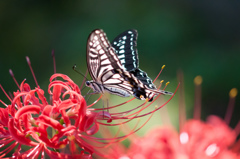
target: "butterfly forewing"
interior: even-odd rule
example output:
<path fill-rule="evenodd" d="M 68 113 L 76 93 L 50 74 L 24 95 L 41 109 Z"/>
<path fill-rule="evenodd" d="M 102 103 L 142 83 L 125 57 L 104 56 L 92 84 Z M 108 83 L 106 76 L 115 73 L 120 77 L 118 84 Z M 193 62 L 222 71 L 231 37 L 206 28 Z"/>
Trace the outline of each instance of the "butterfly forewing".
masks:
<path fill-rule="evenodd" d="M 135 69 L 138 68 L 138 60 L 137 45 L 137 38 L 138 34 L 136 30 L 127 30 L 116 37 L 111 43 L 111 44 L 115 49 L 116 55 L 117 53 L 119 60 L 120 58 L 121 63 L 125 69 L 125 70 L 130 71 Z"/>
<path fill-rule="evenodd" d="M 123 66 L 122 66 L 120 61 L 118 58 L 114 48 L 110 45 L 110 43 L 107 38 L 105 33 L 101 30 L 98 29 L 93 31 L 90 35 L 88 39 L 87 48 L 87 59 L 88 69 L 93 80 L 94 81 L 89 81 L 89 86 L 92 87 L 95 92 L 104 93 L 104 91 L 107 91 L 113 94 L 120 95 L 118 96 L 127 97 L 131 95 L 129 94 L 133 94 L 133 92 L 131 86 L 128 81 L 126 81 L 123 76 L 122 78 L 122 73 L 124 70 Z"/>
<path fill-rule="evenodd" d="M 118 69 L 122 69 L 122 65 L 121 65 L 120 61 L 115 53 L 113 48 L 111 47 L 110 43 L 107 38 L 105 33 L 101 30 L 100 29 L 94 30 L 90 35 L 88 39 L 87 52 L 87 63 L 90 74 L 94 81 L 99 80 L 99 77 L 105 73 L 111 70 Z"/>
<path fill-rule="evenodd" d="M 130 29 L 132 30 L 129 30 L 125 31 L 117 36 L 111 43 L 111 44 L 115 49 L 116 55 L 117 53 L 119 60 L 120 58 L 121 63 L 127 71 L 131 71 L 129 72 L 135 75 L 134 76 L 138 78 L 141 82 L 149 88 L 154 89 L 156 89 L 155 85 L 153 84 L 151 79 L 148 77 L 147 73 L 138 68 L 139 66 L 138 54 L 137 49 L 137 40 L 138 34 L 136 30 Z"/>

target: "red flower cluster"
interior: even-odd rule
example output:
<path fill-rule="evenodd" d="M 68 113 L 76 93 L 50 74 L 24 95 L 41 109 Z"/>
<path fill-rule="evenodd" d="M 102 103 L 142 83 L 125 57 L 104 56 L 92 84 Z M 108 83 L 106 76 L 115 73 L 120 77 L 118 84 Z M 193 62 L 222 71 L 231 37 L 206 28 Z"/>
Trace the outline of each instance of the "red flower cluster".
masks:
<path fill-rule="evenodd" d="M 236 132 L 230 128 L 228 126 L 223 120 L 216 116 L 210 116 L 207 122 L 203 122 L 198 120 L 191 120 L 187 121 L 182 130 L 180 134 L 174 129 L 170 127 L 158 127 L 151 130 L 142 138 L 136 138 L 132 140 L 131 145 L 129 149 L 124 151 L 124 148 L 118 145 L 109 151 L 110 157 L 117 159 L 118 158 L 125 159 L 185 159 L 238 159 L 240 155 L 232 151 L 231 148 L 234 144 L 237 136 Z"/>
<path fill-rule="evenodd" d="M 19 158 L 17 157 L 30 158 L 36 158 L 41 154 L 43 157 L 46 153 L 50 158 L 64 158 L 75 157 L 90 158 L 94 150 L 94 148 L 84 140 L 89 135 L 95 134 L 98 130 L 98 124 L 96 121 L 100 114 L 94 112 L 88 111 L 86 102 L 80 93 L 78 86 L 68 77 L 62 74 L 54 74 L 50 79 L 50 83 L 48 88 L 48 92 L 51 97 L 51 104 L 48 103 L 44 95 L 44 91 L 38 87 L 32 90 L 29 85 L 23 81 L 20 86 L 18 91 L 14 93 L 14 97 L 9 105 L 5 108 L 0 108 L 0 141 L 1 147 L 6 147 L 1 153 L 1 157 L 5 156 L 10 150 L 17 146 L 17 148 L 12 157 Z M 69 146 L 70 155 L 65 153 L 58 153 L 56 152 L 66 147 Z M 30 149 L 22 153 L 21 146 L 26 145 L 30 147 Z M 60 80 L 53 80 L 60 76 L 64 81 Z M 79 154 L 79 150 L 76 146 L 82 149 L 82 153 Z"/>

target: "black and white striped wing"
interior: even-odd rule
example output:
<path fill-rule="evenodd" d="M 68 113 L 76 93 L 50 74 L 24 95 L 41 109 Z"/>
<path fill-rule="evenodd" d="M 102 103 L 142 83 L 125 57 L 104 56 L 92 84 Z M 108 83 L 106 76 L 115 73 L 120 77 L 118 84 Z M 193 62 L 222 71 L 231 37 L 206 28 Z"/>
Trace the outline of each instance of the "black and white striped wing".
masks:
<path fill-rule="evenodd" d="M 110 45 L 110 43 L 107 38 L 105 33 L 102 30 L 98 29 L 93 31 L 90 35 L 88 39 L 87 48 L 87 63 L 89 72 L 93 80 L 92 84 L 94 85 L 92 89 L 96 92 L 102 92 L 105 90 L 113 94 L 119 95 L 120 96 L 127 97 L 133 94 L 132 87 L 130 83 L 123 78 L 125 77 L 121 74 L 124 70 L 123 66 L 122 66 L 120 61 L 118 58 L 114 48 Z"/>
<path fill-rule="evenodd" d="M 110 43 L 107 38 L 105 33 L 101 30 L 99 29 L 97 29 L 93 31 L 89 36 L 87 44 L 87 64 L 89 72 L 91 76 L 94 81 L 98 81 L 100 80 L 99 78 L 105 73 L 115 69 L 123 69 L 123 68 L 120 61 L 115 53 L 114 49 L 111 47 Z"/>
<path fill-rule="evenodd" d="M 116 55 L 117 53 L 119 60 L 120 58 L 121 63 L 125 69 L 125 70 L 129 71 L 136 70 L 134 69 L 138 68 L 138 59 L 137 44 L 137 37 L 138 35 L 137 30 L 135 30 L 131 29 L 133 30 L 128 30 L 122 33 L 115 38 L 111 43 L 111 44 L 115 49 Z"/>

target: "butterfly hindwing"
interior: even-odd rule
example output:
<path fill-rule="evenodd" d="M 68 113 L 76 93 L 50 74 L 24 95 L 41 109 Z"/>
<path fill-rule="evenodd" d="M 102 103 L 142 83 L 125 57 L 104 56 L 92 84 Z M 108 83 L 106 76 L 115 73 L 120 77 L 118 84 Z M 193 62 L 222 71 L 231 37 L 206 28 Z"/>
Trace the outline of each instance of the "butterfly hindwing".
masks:
<path fill-rule="evenodd" d="M 152 89 L 156 89 L 156 87 L 153 83 L 151 79 L 148 77 L 147 73 L 138 68 L 139 69 L 136 69 L 132 71 L 129 72 L 131 73 L 145 85 L 149 88 Z"/>

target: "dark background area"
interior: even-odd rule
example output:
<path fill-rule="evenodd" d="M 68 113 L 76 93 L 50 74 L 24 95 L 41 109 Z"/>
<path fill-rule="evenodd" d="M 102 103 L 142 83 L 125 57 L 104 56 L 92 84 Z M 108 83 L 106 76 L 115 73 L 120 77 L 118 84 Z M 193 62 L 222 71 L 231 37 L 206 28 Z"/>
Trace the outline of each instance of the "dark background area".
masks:
<path fill-rule="evenodd" d="M 72 65 L 77 64 L 78 68 L 83 72 L 87 69 L 86 64 L 86 44 L 89 33 L 96 28 L 102 28 L 107 34 L 109 40 L 113 40 L 115 36 L 128 29 L 137 29 L 139 34 L 138 41 L 138 47 L 140 63 L 140 68 L 147 72 L 149 76 L 153 78 L 157 75 L 163 64 L 167 65 L 159 79 L 172 82 L 167 88 L 168 91 L 174 91 L 178 85 L 177 72 L 180 68 L 184 74 L 184 83 L 188 117 L 192 117 L 194 101 L 194 87 L 193 80 L 197 75 L 201 75 L 203 79 L 202 90 L 202 119 L 211 114 L 215 114 L 224 117 L 229 99 L 229 91 L 235 87 L 240 90 L 240 53 L 240 21 L 239 17 L 240 13 L 240 1 L 231 1 L 223 0 L 213 1 L 203 0 L 199 1 L 189 0 L 170 0 L 166 1 L 160 0 L 150 0 L 146 1 L 138 0 L 125 0 L 117 1 L 105 0 L 101 1 L 94 0 L 90 1 L 0 1 L 0 68 L 1 74 L 0 79 L 0 83 L 7 91 L 14 92 L 17 88 L 7 71 L 11 68 L 20 83 L 25 77 L 28 83 L 35 87 L 34 82 L 24 56 L 29 56 L 31 60 L 33 68 L 40 85 L 46 92 L 49 81 L 49 77 L 53 74 L 53 67 L 51 55 L 51 50 L 54 49 L 56 56 L 57 72 L 66 74 L 72 78 L 77 84 L 81 85 L 82 77 L 72 70 Z M 240 104 L 240 98 L 237 96 L 233 117 L 230 125 L 234 127 L 239 120 Z M 178 111 L 178 93 L 170 106 L 174 109 Z M 9 103 L 1 91 L 0 91 L 0 98 Z"/>

